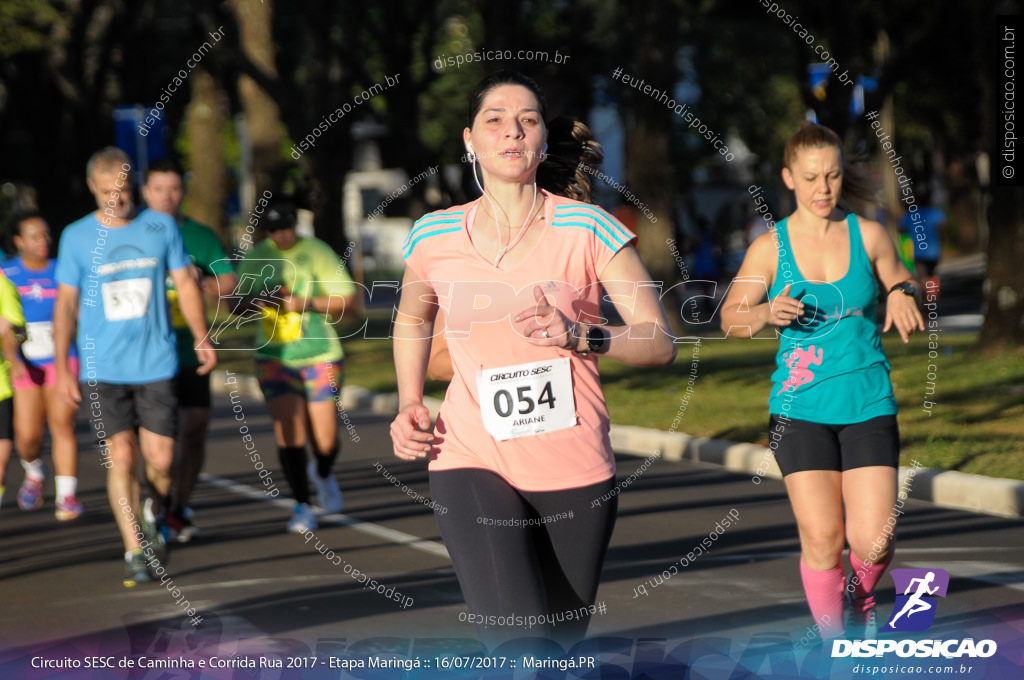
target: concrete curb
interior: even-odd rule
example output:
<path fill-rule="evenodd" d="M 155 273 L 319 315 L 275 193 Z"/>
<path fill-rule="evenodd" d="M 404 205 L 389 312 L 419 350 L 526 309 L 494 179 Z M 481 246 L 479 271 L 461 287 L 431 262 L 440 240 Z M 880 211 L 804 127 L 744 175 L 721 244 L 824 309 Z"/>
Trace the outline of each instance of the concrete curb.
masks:
<path fill-rule="evenodd" d="M 762 478 L 782 479 L 781 475 L 770 449 L 758 445 L 692 436 L 684 433 L 613 424 L 609 433 L 615 452 L 646 457 L 658 452 L 664 460 L 677 461 L 685 460 L 719 465 L 730 471 L 752 475 L 752 483 L 759 484 Z M 980 475 L 924 468 L 900 467 L 900 484 L 910 498 L 929 502 L 938 506 L 1013 518 L 1024 517 L 1024 482 Z M 377 394 L 358 386 L 343 386 L 342 391 L 342 405 L 345 410 L 368 409 L 376 413 L 396 413 L 398 409 L 398 394 Z M 234 374 L 237 379 L 237 389 L 248 396 L 262 398 L 255 376 Z M 225 371 L 213 371 L 210 387 L 214 393 L 227 394 L 234 388 Z M 434 419 L 437 415 L 442 400 L 427 397 L 424 401 Z"/>

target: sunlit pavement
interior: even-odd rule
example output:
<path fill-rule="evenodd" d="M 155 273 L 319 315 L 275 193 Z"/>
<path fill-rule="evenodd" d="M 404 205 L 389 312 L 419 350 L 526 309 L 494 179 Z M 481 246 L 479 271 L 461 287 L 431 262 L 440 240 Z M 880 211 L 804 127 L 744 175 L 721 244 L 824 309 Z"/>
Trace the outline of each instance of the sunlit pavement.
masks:
<path fill-rule="evenodd" d="M 0 590 L 4 615 L 0 619 L 0 677 L 280 678 L 350 677 L 328 663 L 346 656 L 393 654 L 424 657 L 477 650 L 475 627 L 464 621 L 466 609 L 429 506 L 426 466 L 393 458 L 386 429 L 391 417 L 363 412 L 349 413 L 356 430 L 342 433 L 344 444 L 337 472 L 344 495 L 343 515 L 322 516 L 319 530 L 305 536 L 284 533 L 291 506 L 284 495 L 268 496 L 225 396 L 217 394 L 205 476 L 192 501 L 201 538 L 173 548 L 166 570 L 171 580 L 125 589 L 121 584 L 122 550 L 107 503 L 100 455 L 81 427 L 80 496 L 88 513 L 77 521 L 59 524 L 53 517 L 52 497 L 40 512 L 21 512 L 14 501 L 22 473 L 13 462 L 8 468 L 7 501 L 0 513 Z M 801 659 L 809 650 L 820 655 L 799 580 L 796 530 L 781 482 L 731 473 L 711 465 L 658 461 L 639 472 L 637 481 L 620 489 L 618 519 L 597 599 L 605 611 L 593 617 L 588 642 L 577 650 L 638 677 L 640 670 L 706 669 L 694 677 L 730 677 L 740 658 L 767 677 L 785 677 L 786 668 L 814 674 Z M 998 639 L 1000 654 L 1020 663 L 1024 620 L 1024 522 L 937 508 L 909 500 L 899 526 L 895 568 L 942 568 L 952 575 L 947 597 L 939 601 L 934 626 L 915 637 Z M 203 659 L 207 670 L 120 668 L 110 670 L 32 669 L 33 664 L 109 656 L 115 664 L 144 659 Z M 286 490 L 263 403 L 247 397 L 243 401 L 245 422 L 274 484 Z M 210 658 L 291 658 L 314 668 L 209 669 Z M 888 618 L 896 595 L 888 575 L 879 589 L 879 615 Z M 643 457 L 619 456 L 619 481 L 641 470 Z M 195 627 L 184 611 L 189 604 L 202 619 Z M 384 469 L 407 489 L 383 477 Z M 361 585 L 359 572 L 375 580 Z"/>

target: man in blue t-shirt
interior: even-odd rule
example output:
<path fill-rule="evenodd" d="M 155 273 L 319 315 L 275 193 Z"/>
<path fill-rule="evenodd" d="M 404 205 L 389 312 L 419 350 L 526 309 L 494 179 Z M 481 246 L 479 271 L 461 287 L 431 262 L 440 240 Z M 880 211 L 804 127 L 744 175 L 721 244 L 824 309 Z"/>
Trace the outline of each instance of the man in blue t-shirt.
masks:
<path fill-rule="evenodd" d="M 196 338 L 205 338 L 207 333 L 200 290 L 193 276 L 177 225 L 171 217 L 148 209 L 136 214 L 131 200 L 131 163 L 122 150 L 110 146 L 94 154 L 87 164 L 87 184 L 97 203 L 97 210 L 65 228 L 60 240 L 56 272 L 58 291 L 53 320 L 59 396 L 73 403 L 82 402 L 102 451 L 111 506 L 125 546 L 124 586 L 150 580 L 163 555 L 159 539 L 160 515 L 170 489 L 170 474 L 177 424 L 177 400 L 173 381 L 178 369 L 174 330 L 169 315 L 165 286 L 168 273 L 174 283 L 183 315 Z M 156 495 L 156 508 L 141 508 L 139 482 L 135 474 L 139 449 L 146 464 L 146 476 Z M 212 345 L 205 339 L 195 348 L 203 373 L 208 373 L 217 361 Z M 75 325 L 81 370 L 74 376 L 67 361 Z M 139 529 L 147 538 L 138 540 Z"/>

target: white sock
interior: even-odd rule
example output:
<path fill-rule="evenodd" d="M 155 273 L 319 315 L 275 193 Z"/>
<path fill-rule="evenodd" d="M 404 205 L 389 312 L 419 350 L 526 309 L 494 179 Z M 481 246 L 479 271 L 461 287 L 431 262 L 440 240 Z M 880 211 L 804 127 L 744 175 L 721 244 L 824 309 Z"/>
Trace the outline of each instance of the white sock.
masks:
<path fill-rule="evenodd" d="M 73 476 L 56 475 L 55 477 L 56 497 L 58 501 L 62 500 L 70 496 L 75 496 L 77 489 L 77 478 Z"/>
<path fill-rule="evenodd" d="M 39 458 L 31 462 L 27 462 L 23 460 L 20 461 L 23 468 L 27 476 L 31 477 L 38 480 L 41 480 L 45 478 L 45 468 L 43 463 Z"/>

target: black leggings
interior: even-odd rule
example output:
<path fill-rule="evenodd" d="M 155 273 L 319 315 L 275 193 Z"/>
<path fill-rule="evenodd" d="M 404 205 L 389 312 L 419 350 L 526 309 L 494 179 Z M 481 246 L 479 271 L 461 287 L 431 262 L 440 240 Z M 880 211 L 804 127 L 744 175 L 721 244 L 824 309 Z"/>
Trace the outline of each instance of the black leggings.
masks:
<path fill-rule="evenodd" d="M 614 477 L 594 485 L 552 492 L 528 492 L 517 490 L 496 473 L 480 469 L 459 469 L 429 473 L 432 498 L 448 512 L 435 511 L 442 537 L 450 553 L 462 592 L 481 639 L 490 644 L 517 638 L 552 638 L 568 644 L 584 638 L 590 617 L 588 608 L 595 600 L 604 558 L 616 519 L 617 497 L 594 508 L 593 501 L 614 488 Z M 531 615 L 543 620 L 529 622 Z"/>

